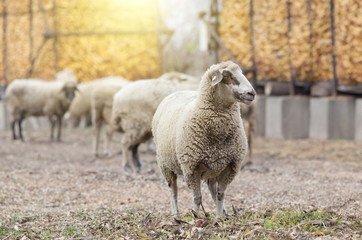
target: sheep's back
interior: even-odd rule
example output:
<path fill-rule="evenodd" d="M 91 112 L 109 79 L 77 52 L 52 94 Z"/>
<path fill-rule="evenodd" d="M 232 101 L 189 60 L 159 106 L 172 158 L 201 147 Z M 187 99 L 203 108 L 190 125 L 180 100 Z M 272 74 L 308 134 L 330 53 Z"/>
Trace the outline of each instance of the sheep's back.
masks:
<path fill-rule="evenodd" d="M 45 105 L 54 103 L 54 96 L 56 96 L 58 91 L 59 93 L 63 85 L 61 82 L 53 82 L 42 81 L 35 79 L 19 79 L 13 81 L 9 86 L 6 92 L 8 107 L 9 105 L 10 110 L 21 112 L 26 116 L 32 115 L 35 116 L 39 116 L 43 114 Z"/>
<path fill-rule="evenodd" d="M 84 116 L 90 113 L 91 107 L 91 99 L 93 90 L 99 88 L 103 85 L 118 84 L 124 84 L 125 82 L 129 82 L 129 81 L 121 77 L 113 76 L 109 76 L 111 77 L 107 77 L 87 82 L 85 82 L 78 84 L 78 89 L 80 90 L 75 93 L 75 96 L 69 108 L 69 111 L 72 115 L 77 117 Z"/>
<path fill-rule="evenodd" d="M 158 106 L 163 99 L 167 96 L 173 92 L 177 90 L 175 86 L 172 82 L 166 81 L 161 81 L 157 79 L 152 79 L 150 80 L 142 80 L 132 83 L 125 87 L 120 90 L 114 97 L 114 108 L 119 110 L 118 114 L 122 115 L 122 118 L 139 119 L 139 114 L 142 112 L 143 118 L 147 118 L 151 125 L 151 120 Z"/>

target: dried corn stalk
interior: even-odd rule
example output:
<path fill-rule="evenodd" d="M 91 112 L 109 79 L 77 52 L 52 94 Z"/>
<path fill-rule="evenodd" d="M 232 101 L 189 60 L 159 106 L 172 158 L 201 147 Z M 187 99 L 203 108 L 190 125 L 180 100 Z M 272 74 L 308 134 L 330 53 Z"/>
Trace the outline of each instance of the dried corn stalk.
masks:
<path fill-rule="evenodd" d="M 288 35 L 287 26 L 287 17 L 286 0 L 272 0 L 268 1 L 254 0 L 254 23 L 255 55 L 258 74 L 258 80 L 268 80 L 289 81 L 288 48 L 288 40 L 291 48 L 291 57 L 295 78 L 299 81 L 323 81 L 332 79 L 331 46 L 330 15 L 329 0 L 291 0 L 291 17 L 292 31 Z M 362 83 L 362 47 L 361 43 L 362 35 L 362 28 L 361 1 L 355 0 L 335 1 L 335 22 L 337 69 L 339 83 L 346 84 Z M 248 41 L 250 32 L 249 10 L 250 0 L 230 0 L 224 2 L 221 18 L 221 26 L 220 31 L 222 38 L 226 45 L 243 65 L 247 67 L 251 67 L 251 49 Z"/>
<path fill-rule="evenodd" d="M 160 74 L 159 63 L 158 38 L 155 33 L 132 33 L 134 34 L 67 36 L 57 36 L 56 41 L 57 47 L 58 69 L 69 68 L 73 69 L 77 77 L 82 81 L 87 81 L 104 76 L 117 75 L 132 79 L 156 77 Z M 118 0 L 79 0 L 75 1 L 71 0 L 56 1 L 56 27 L 53 23 L 53 0 L 41 0 L 50 31 L 64 32 L 105 32 L 153 30 L 157 29 L 156 7 L 154 0 L 138 0 L 134 1 Z M 7 2 L 7 38 L 8 46 L 7 53 L 8 63 L 7 74 L 9 81 L 18 78 L 25 78 L 31 66 L 30 61 L 30 53 L 33 52 L 34 56 L 38 53 L 34 66 L 32 77 L 54 79 L 54 54 L 53 47 L 54 37 L 44 41 L 43 33 L 46 32 L 44 17 L 41 12 L 37 0 L 32 0 L 33 22 L 32 27 L 33 48 L 30 47 L 29 4 L 29 0 L 12 0 Z M 3 52 L 1 51 L 0 68 L 3 72 Z M 4 31 L 0 31 L 0 42 Z M 0 16 L 1 27 L 3 20 Z M 0 81 L 3 79 L 1 74 Z"/>

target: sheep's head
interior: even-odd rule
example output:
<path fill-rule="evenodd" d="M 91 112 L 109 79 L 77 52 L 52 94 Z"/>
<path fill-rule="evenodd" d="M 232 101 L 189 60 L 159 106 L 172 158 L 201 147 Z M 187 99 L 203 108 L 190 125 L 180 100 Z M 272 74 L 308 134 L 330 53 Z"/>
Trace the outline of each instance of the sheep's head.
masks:
<path fill-rule="evenodd" d="M 66 98 L 69 104 L 73 99 L 76 91 L 79 91 L 76 84 L 71 82 L 67 82 L 69 83 L 65 83 L 61 90 L 65 95 Z"/>
<path fill-rule="evenodd" d="M 239 66 L 237 64 L 230 62 L 225 62 L 221 64 L 219 68 L 217 68 L 211 72 L 211 86 L 217 87 L 216 91 L 218 95 L 222 96 L 223 100 L 230 103 L 236 102 L 236 101 L 245 103 L 246 104 L 250 104 L 255 98 L 256 93 L 254 89 L 250 83 L 247 79 L 243 74 Z"/>

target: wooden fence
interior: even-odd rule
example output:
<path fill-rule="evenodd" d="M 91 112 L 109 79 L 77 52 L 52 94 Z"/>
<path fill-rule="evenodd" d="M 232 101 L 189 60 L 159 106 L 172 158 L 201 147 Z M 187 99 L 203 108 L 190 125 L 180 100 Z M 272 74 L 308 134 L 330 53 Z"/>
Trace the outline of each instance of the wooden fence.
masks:
<path fill-rule="evenodd" d="M 362 2 L 358 0 L 345 0 L 341 1 L 329 0 L 229 0 L 223 2 L 223 7 L 221 17 L 220 33 L 222 40 L 242 66 L 255 70 L 255 81 L 273 81 L 290 82 L 292 91 L 298 83 L 308 83 L 322 81 L 332 81 L 334 88 L 334 94 L 343 85 L 355 86 L 362 83 Z M 225 54 L 224 59 L 229 58 Z"/>

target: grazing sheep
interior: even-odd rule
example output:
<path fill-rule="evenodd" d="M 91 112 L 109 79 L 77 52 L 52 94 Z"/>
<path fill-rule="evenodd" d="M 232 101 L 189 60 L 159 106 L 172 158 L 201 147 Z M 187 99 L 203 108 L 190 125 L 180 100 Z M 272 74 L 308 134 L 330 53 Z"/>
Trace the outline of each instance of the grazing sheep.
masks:
<path fill-rule="evenodd" d="M 106 156 L 110 156 L 109 144 L 111 140 L 112 135 L 114 131 L 113 127 L 110 125 L 110 121 L 112 112 L 113 99 L 113 95 L 123 87 L 131 82 L 127 80 L 119 80 L 121 81 L 111 83 L 107 82 L 98 85 L 93 91 L 91 95 L 91 102 L 92 122 L 94 131 L 93 146 L 93 153 L 95 157 L 98 157 L 98 151 L 100 134 L 100 130 L 102 123 L 106 123 L 106 138 L 104 146 L 105 154 Z"/>
<path fill-rule="evenodd" d="M 80 83 L 78 86 L 79 92 L 78 90 L 69 108 L 66 119 L 72 122 L 72 126 L 78 126 L 81 118 L 82 117 L 90 118 L 91 114 L 91 96 L 93 89 L 96 89 L 98 85 L 107 83 L 111 83 L 120 81 L 124 81 L 125 79 L 121 77 L 112 76 L 94 80 L 93 81 Z"/>
<path fill-rule="evenodd" d="M 166 73 L 158 79 L 141 80 L 131 84 L 123 88 L 118 92 L 114 96 L 112 115 L 111 121 L 114 128 L 123 133 L 121 144 L 121 148 L 123 156 L 123 165 L 124 169 L 129 164 L 133 169 L 133 171 L 140 171 L 141 167 L 138 154 L 138 146 L 152 137 L 151 126 L 152 118 L 157 107 L 162 100 L 168 95 L 180 89 L 197 89 L 198 84 L 198 80 L 194 77 L 182 73 L 182 77 L 177 77 L 178 73 Z"/>
<path fill-rule="evenodd" d="M 21 126 L 23 119 L 29 116 L 47 116 L 51 124 L 51 132 L 50 139 L 54 140 L 54 131 L 56 120 L 58 123 L 58 131 L 57 140 L 61 141 L 61 133 L 62 117 L 68 109 L 77 89 L 76 81 L 67 81 L 63 80 L 51 81 L 44 81 L 37 79 L 17 79 L 10 84 L 6 90 L 6 101 L 11 120 L 11 127 L 14 141 L 16 138 L 15 127 L 16 123 L 18 123 L 19 133 L 19 139 L 24 140 L 22 133 L 22 126 Z"/>
<path fill-rule="evenodd" d="M 194 211 L 198 211 L 201 204 L 201 180 L 206 180 L 212 197 L 217 207 L 216 217 L 219 218 L 225 210 L 224 205 L 224 192 L 239 171 L 242 162 L 247 153 L 247 141 L 240 115 L 240 109 L 239 102 L 249 104 L 255 99 L 255 91 L 249 82 L 242 73 L 239 66 L 229 61 L 211 66 L 201 79 L 199 91 L 181 91 L 171 94 L 161 102 L 153 118 L 152 129 L 156 145 L 157 161 L 163 175 L 170 189 L 172 215 L 177 218 L 179 214 L 177 203 L 177 175 L 183 175 L 188 187 L 192 190 Z"/>

